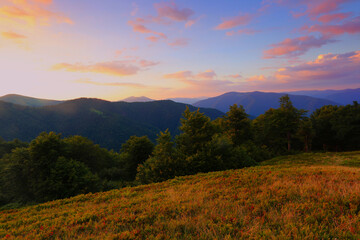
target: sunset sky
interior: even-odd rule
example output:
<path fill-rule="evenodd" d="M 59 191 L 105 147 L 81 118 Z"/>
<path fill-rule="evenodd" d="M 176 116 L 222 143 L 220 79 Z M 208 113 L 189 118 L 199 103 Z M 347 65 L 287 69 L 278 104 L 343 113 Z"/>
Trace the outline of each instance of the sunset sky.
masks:
<path fill-rule="evenodd" d="M 173 97 L 187 97 L 214 96 L 231 91 L 276 91 L 360 88 L 360 0 L 354 0 L 195 0 L 160 1 L 144 0 L 0 0 L 0 95 L 12 93 L 41 98 L 58 99 L 68 99 L 82 97 L 93 97 L 111 100 L 118 100 L 131 96 L 145 96 L 155 99 L 163 99 Z"/>

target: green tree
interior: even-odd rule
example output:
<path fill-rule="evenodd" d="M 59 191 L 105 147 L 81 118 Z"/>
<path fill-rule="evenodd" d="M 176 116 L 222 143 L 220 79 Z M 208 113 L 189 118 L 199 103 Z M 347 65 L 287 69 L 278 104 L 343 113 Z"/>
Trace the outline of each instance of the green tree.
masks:
<path fill-rule="evenodd" d="M 206 116 L 198 110 L 194 112 L 190 112 L 188 107 L 184 112 L 181 120 L 181 125 L 179 128 L 182 133 L 176 137 L 176 148 L 181 156 L 179 156 L 187 160 L 186 161 L 188 166 L 188 173 L 195 173 L 207 170 L 207 165 L 209 161 L 213 160 L 213 158 L 208 158 L 207 153 L 208 149 L 208 145 L 211 141 L 215 133 L 215 127 L 212 123 L 209 117 Z"/>
<path fill-rule="evenodd" d="M 149 158 L 152 153 L 155 145 L 151 142 L 147 136 L 138 137 L 136 136 L 131 136 L 122 146 L 120 152 L 120 160 L 122 161 L 124 170 L 124 174 L 126 174 L 125 179 L 129 181 L 134 181 L 136 174 L 138 165 L 143 163 Z"/>
<path fill-rule="evenodd" d="M 300 123 L 298 131 L 298 135 L 300 139 L 304 144 L 304 151 L 307 152 L 311 151 L 311 145 L 312 139 L 314 136 L 314 131 L 311 120 L 307 117 L 300 121 Z"/>
<path fill-rule="evenodd" d="M 255 133 L 257 142 L 265 145 L 272 148 L 275 152 L 279 153 L 284 151 L 283 148 L 290 152 L 291 148 L 291 141 L 298 130 L 300 125 L 300 122 L 306 112 L 305 110 L 299 110 L 295 108 L 292 104 L 288 95 L 286 95 L 280 98 L 280 107 L 277 109 L 270 109 L 255 119 L 254 122 Z"/>
<path fill-rule="evenodd" d="M 322 107 L 318 109 L 312 113 L 311 118 L 312 124 L 315 131 L 315 136 L 316 136 L 314 140 L 315 144 L 318 148 L 322 147 L 324 151 L 330 150 L 329 149 L 329 147 L 336 147 L 338 145 L 336 136 L 337 134 L 334 128 L 332 123 L 334 119 L 339 108 L 338 106 L 327 105 Z"/>
<path fill-rule="evenodd" d="M 231 106 L 230 105 L 230 109 L 224 117 L 222 122 L 225 132 L 230 138 L 235 146 L 239 146 L 252 138 L 251 125 L 251 120 L 248 118 L 249 116 L 245 111 L 242 105 L 238 106 L 235 104 Z"/>
<path fill-rule="evenodd" d="M 143 164 L 139 164 L 138 171 L 136 178 L 138 182 L 145 183 L 158 182 L 173 178 L 176 176 L 180 176 L 185 174 L 186 168 L 186 164 L 183 158 L 178 158 L 174 146 L 170 132 L 167 130 L 164 132 L 160 132 L 157 139 L 157 144 L 154 149 L 152 156 L 146 160 Z"/>

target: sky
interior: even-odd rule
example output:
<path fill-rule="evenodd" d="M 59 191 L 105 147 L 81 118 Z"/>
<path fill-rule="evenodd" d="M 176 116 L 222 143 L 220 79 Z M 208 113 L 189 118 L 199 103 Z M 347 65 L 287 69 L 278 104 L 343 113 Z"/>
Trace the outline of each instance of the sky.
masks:
<path fill-rule="evenodd" d="M 65 100 L 82 97 L 92 97 L 115 101 L 131 96 L 146 96 L 153 99 L 162 99 L 178 97 L 210 97 L 233 91 L 243 92 L 254 91 L 277 92 L 303 90 L 343 89 L 360 87 L 360 0 L 354 0 L 194 0 L 174 0 L 168 1 L 134 0 L 0 0 L 0 95 L 18 94 L 40 98 Z"/>

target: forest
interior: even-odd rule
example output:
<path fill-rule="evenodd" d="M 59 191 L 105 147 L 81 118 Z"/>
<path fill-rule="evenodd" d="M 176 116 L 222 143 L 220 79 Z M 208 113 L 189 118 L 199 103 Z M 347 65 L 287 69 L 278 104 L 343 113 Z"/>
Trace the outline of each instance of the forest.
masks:
<path fill-rule="evenodd" d="M 72 136 L 63 138 L 60 133 L 44 132 L 29 143 L 17 140 L 9 141 L 0 140 L 0 207 L 11 208 L 44 202 L 90 192 L 106 191 L 111 189 L 163 181 L 179 176 L 189 175 L 198 173 L 242 168 L 256 165 L 275 156 L 294 154 L 301 152 L 351 151 L 360 149 L 360 107 L 357 102 L 344 106 L 327 105 L 316 110 L 309 117 L 304 110 L 295 108 L 287 95 L 280 98 L 280 108 L 270 109 L 252 121 L 242 106 L 233 105 L 224 116 L 213 120 L 198 111 L 184 110 L 178 135 L 172 136 L 169 130 L 159 133 L 155 144 L 146 136 L 132 136 L 116 151 L 103 148 L 83 136 Z"/>

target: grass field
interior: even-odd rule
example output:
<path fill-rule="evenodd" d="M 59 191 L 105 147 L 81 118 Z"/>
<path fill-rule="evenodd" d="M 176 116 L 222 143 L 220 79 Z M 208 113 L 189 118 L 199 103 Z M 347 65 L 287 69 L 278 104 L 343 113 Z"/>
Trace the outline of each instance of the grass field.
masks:
<path fill-rule="evenodd" d="M 360 239 L 360 152 L 347 152 L 349 153 L 305 154 L 276 158 L 263 163 L 259 166 L 245 169 L 210 173 L 178 178 L 161 183 L 79 196 L 24 208 L 0 212 L 0 238 L 9 239 L 184 239 Z"/>

